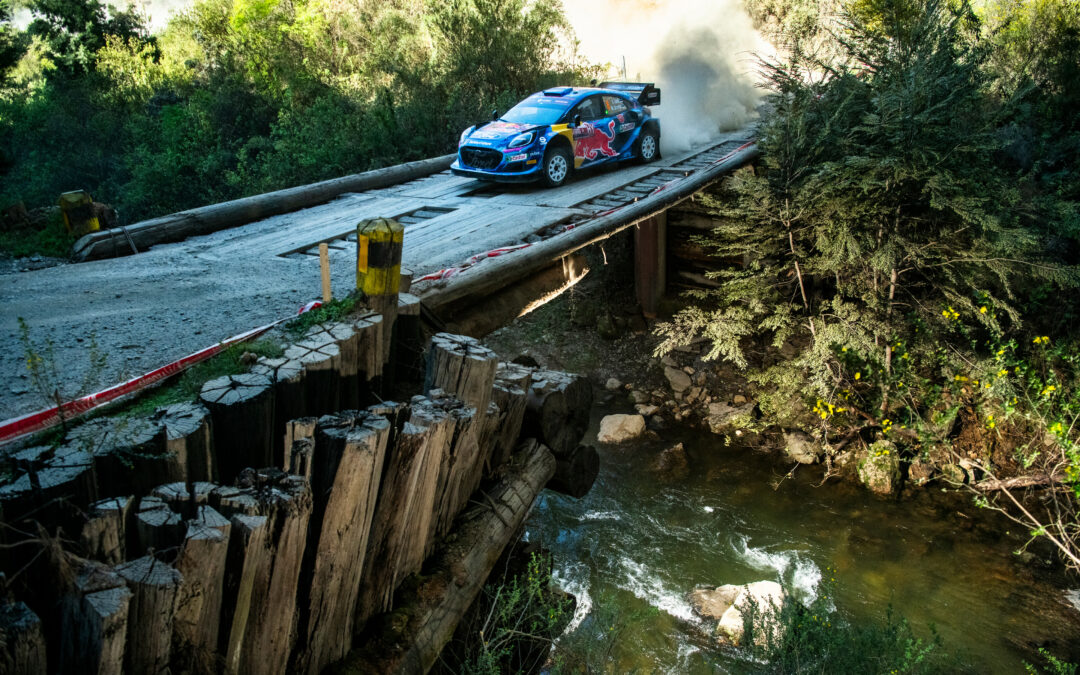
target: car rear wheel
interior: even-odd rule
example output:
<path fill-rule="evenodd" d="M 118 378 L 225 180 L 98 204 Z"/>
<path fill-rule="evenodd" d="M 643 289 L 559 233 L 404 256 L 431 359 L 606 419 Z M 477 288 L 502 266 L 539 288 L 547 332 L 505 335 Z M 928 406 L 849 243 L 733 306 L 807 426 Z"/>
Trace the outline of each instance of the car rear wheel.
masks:
<path fill-rule="evenodd" d="M 642 131 L 637 142 L 637 157 L 644 163 L 648 163 L 654 161 L 659 158 L 659 136 L 652 128 Z"/>
<path fill-rule="evenodd" d="M 568 149 L 564 147 L 549 147 L 545 156 L 542 170 L 544 183 L 549 187 L 558 187 L 564 184 L 570 175 L 572 168 L 572 157 Z"/>

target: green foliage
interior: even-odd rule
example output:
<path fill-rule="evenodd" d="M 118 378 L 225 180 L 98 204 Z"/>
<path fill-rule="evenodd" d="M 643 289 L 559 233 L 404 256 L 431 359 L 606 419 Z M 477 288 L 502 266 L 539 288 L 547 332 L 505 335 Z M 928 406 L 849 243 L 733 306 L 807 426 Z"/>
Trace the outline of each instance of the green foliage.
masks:
<path fill-rule="evenodd" d="M 285 331 L 294 338 L 301 336 L 314 326 L 319 324 L 336 321 L 348 315 L 358 306 L 358 296 L 350 295 L 344 298 L 333 300 L 303 314 L 285 324 Z"/>
<path fill-rule="evenodd" d="M 66 258 L 70 253 L 71 247 L 77 238 L 68 232 L 60 214 L 56 213 L 53 217 L 49 218 L 42 228 L 30 227 L 25 229 L 7 230 L 0 231 L 0 251 L 14 257 L 30 256 L 36 254 L 53 257 Z"/>
<path fill-rule="evenodd" d="M 894 614 L 890 606 L 882 620 L 853 622 L 843 617 L 833 608 L 830 599 L 836 582 L 825 582 L 818 588 L 818 596 L 807 606 L 803 606 L 788 593 L 781 607 L 750 607 L 743 612 L 745 629 L 744 640 L 748 654 L 755 662 L 764 664 L 754 672 L 791 674 L 802 673 L 827 673 L 859 675 L 866 673 L 948 673 L 957 671 L 956 663 L 950 663 L 942 656 L 940 640 L 931 626 L 929 638 L 919 638 L 905 619 Z"/>
<path fill-rule="evenodd" d="M 107 9 L 96 0 L 33 0 L 41 18 L 22 34 L 5 27 L 0 41 L 0 115 L 0 207 L 22 201 L 30 207 L 54 203 L 59 192 L 87 188 L 96 199 L 115 206 L 123 224 L 197 206 L 450 152 L 461 129 L 557 80 L 580 82 L 593 72 L 568 60 L 559 47 L 572 41 L 558 5 L 527 0 L 463 0 L 448 4 L 420 0 L 366 1 L 345 5 L 324 0 L 200 0 L 172 21 L 162 34 L 148 37 L 136 15 Z"/>
<path fill-rule="evenodd" d="M 1039 648 L 1039 653 L 1046 662 L 1046 667 L 1041 667 L 1025 662 L 1025 672 L 1031 675 L 1076 675 L 1080 667 L 1075 664 L 1063 661 L 1053 656 L 1049 651 L 1044 648 Z"/>
<path fill-rule="evenodd" d="M 551 564 L 549 555 L 533 553 L 521 575 L 508 574 L 497 583 L 490 583 L 485 586 L 474 613 L 478 620 L 469 627 L 469 637 L 459 663 L 443 663 L 443 668 L 466 675 L 497 675 L 510 672 L 533 672 L 543 663 L 554 639 L 559 635 L 569 618 L 573 603 L 567 596 L 551 589 Z"/>
<path fill-rule="evenodd" d="M 175 382 L 153 389 L 123 408 L 120 414 L 137 416 L 151 413 L 160 407 L 175 403 L 197 401 L 203 386 L 206 382 L 220 377 L 247 372 L 250 368 L 241 358 L 247 352 L 259 357 L 276 358 L 283 356 L 283 350 L 277 342 L 269 339 L 261 339 L 250 342 L 232 345 L 213 357 L 188 368 Z"/>

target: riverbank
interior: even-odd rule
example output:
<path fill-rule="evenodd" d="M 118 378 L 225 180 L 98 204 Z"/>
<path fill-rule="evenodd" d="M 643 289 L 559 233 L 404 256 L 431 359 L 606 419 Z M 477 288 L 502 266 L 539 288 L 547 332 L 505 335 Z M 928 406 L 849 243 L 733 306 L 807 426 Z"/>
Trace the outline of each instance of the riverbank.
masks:
<path fill-rule="evenodd" d="M 703 360 L 699 344 L 675 351 L 666 362 L 651 355 L 657 342 L 623 286 L 610 282 L 622 259 L 617 244 L 608 247 L 609 281 L 596 277 L 484 340 L 505 359 L 525 354 L 545 366 L 587 373 L 602 396 L 602 413 L 646 414 L 648 429 L 640 439 L 625 445 L 601 446 L 602 474 L 592 492 L 580 501 L 549 495 L 540 501 L 529 532 L 555 553 L 557 578 L 580 602 L 575 624 L 588 630 L 592 617 L 614 613 L 633 624 L 613 653 L 617 668 L 688 672 L 740 671 L 746 666 L 716 647 L 709 624 L 692 612 L 687 596 L 696 587 L 785 578 L 804 594 L 814 593 L 824 569 L 837 569 L 837 609 L 854 620 L 881 618 L 890 604 L 928 638 L 928 625 L 935 624 L 948 650 L 974 671 L 1017 672 L 1044 647 L 1065 660 L 1080 661 L 1080 611 L 1076 580 L 1065 574 L 1052 549 L 1038 541 L 1024 550 L 1027 534 L 998 514 L 977 508 L 969 495 L 940 481 L 919 486 L 907 479 L 888 499 L 874 494 L 851 475 L 843 480 L 822 463 L 803 465 L 785 455 L 783 433 L 753 411 L 756 393 L 744 377 L 727 363 Z M 682 442 L 687 464 L 656 474 L 663 452 Z M 722 427 L 715 418 L 723 412 L 732 423 Z M 598 418 L 588 438 L 597 438 Z"/>

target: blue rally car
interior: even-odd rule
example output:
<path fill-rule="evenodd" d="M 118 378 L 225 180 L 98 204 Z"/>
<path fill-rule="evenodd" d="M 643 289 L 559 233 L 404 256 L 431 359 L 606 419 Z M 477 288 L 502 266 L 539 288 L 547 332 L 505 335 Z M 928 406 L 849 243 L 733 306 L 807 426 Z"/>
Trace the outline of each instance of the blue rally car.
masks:
<path fill-rule="evenodd" d="M 631 159 L 649 162 L 659 158 L 660 124 L 647 105 L 660 105 L 660 91 L 650 83 L 609 82 L 590 88 L 553 88 L 529 96 L 500 117 L 496 114 L 492 122 L 467 128 L 461 135 L 457 157 L 450 169 L 456 175 L 503 182 L 527 182 L 541 180 L 550 187 L 562 186 L 575 169 Z"/>

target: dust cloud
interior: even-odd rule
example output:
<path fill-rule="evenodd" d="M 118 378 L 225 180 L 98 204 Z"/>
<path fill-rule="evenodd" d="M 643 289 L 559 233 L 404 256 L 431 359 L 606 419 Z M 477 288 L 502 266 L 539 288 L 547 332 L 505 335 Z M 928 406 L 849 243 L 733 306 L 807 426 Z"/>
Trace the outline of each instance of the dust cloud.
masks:
<path fill-rule="evenodd" d="M 739 0 L 596 0 L 586 3 L 566 4 L 564 9 L 579 41 L 579 53 L 594 63 L 609 64 L 607 77 L 622 80 L 623 72 L 630 81 L 652 81 L 662 90 L 662 103 L 655 112 L 662 124 L 662 150 L 679 151 L 707 141 L 721 132 L 738 128 L 756 116 L 755 109 L 763 93 L 754 84 L 754 54 L 770 55 L 774 50 L 755 30 Z"/>

